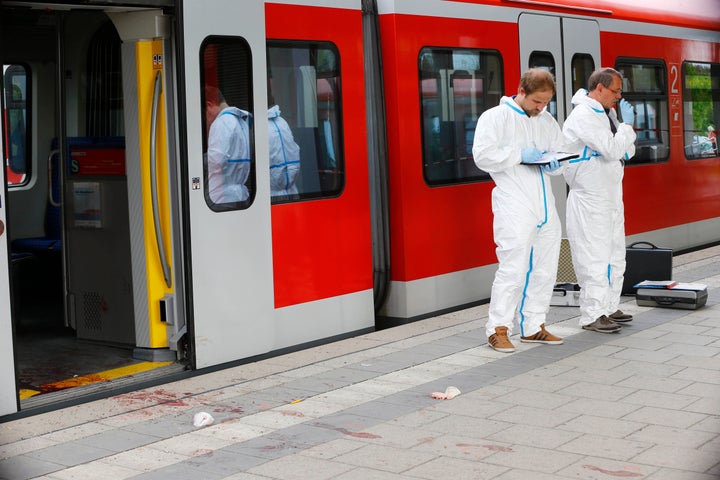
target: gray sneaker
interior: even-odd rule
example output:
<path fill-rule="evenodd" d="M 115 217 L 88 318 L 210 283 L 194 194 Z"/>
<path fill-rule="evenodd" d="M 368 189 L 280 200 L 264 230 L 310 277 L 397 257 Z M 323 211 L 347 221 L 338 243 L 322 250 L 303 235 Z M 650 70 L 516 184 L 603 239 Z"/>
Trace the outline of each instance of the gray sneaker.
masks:
<path fill-rule="evenodd" d="M 622 328 L 622 326 L 617 324 L 606 316 L 604 314 L 593 322 L 587 325 L 583 325 L 582 328 L 586 330 L 596 331 L 602 333 L 612 333 L 619 332 Z"/>

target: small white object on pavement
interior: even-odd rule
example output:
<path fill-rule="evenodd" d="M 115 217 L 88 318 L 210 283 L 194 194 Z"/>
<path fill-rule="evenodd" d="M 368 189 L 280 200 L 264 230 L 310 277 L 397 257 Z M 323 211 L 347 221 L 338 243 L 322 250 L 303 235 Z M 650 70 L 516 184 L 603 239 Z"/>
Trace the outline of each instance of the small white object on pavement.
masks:
<path fill-rule="evenodd" d="M 194 427 L 201 427 L 205 426 L 210 425 L 214 422 L 214 418 L 210 414 L 206 412 L 199 412 L 194 416 L 193 423 Z"/>
<path fill-rule="evenodd" d="M 459 389 L 453 386 L 449 386 L 444 392 L 433 392 L 430 397 L 437 399 L 448 400 L 452 399 L 461 393 Z"/>

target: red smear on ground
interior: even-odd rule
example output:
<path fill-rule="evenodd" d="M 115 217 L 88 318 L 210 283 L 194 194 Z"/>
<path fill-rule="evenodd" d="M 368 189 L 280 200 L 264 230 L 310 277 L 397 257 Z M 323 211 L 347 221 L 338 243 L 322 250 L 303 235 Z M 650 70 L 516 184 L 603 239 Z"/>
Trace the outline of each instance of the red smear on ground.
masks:
<path fill-rule="evenodd" d="M 643 476 L 642 474 L 625 470 L 619 470 L 613 471 L 604 469 L 596 466 L 590 465 L 583 465 L 583 468 L 589 469 L 595 471 L 608 475 L 619 477 L 638 477 Z"/>
<path fill-rule="evenodd" d="M 162 404 L 170 406 L 188 406 L 187 402 L 183 399 L 178 399 L 176 394 L 172 392 L 160 389 L 149 392 L 139 391 L 141 392 L 132 392 L 118 396 L 117 398 L 119 402 L 128 405 L 135 402 L 152 403 Z"/>
<path fill-rule="evenodd" d="M 367 432 L 354 432 L 345 428 L 323 423 L 318 422 L 313 424 L 313 426 L 324 428 L 336 431 L 352 437 L 359 438 L 373 439 L 378 438 L 382 438 L 381 436 Z"/>

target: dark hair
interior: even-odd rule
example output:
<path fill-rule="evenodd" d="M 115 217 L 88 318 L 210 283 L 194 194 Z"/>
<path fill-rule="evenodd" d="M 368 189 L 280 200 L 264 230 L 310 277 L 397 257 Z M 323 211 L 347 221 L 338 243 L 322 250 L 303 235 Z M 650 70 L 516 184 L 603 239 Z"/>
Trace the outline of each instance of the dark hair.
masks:
<path fill-rule="evenodd" d="M 530 94 L 539 91 L 551 90 L 554 94 L 556 89 L 554 77 L 549 71 L 541 68 L 532 68 L 524 72 L 522 76 L 521 76 L 519 88 L 522 88 L 526 94 Z"/>
<path fill-rule="evenodd" d="M 212 85 L 206 85 L 204 91 L 205 89 L 205 100 L 210 102 L 215 105 L 220 105 L 226 102 L 226 101 L 221 91 L 216 87 Z"/>
<path fill-rule="evenodd" d="M 602 68 L 595 71 L 591 74 L 588 80 L 588 90 L 592 91 L 596 89 L 598 84 L 601 84 L 608 89 L 611 85 L 614 77 L 619 77 L 622 81 L 622 74 L 618 71 L 609 67 L 605 67 L 607 68 Z"/>

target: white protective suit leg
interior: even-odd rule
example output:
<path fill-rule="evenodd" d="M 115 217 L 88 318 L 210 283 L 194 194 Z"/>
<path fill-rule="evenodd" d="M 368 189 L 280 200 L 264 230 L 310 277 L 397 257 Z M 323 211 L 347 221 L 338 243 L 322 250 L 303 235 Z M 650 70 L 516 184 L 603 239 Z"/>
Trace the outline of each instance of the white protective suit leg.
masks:
<path fill-rule="evenodd" d="M 486 325 L 486 332 L 488 336 L 495 334 L 495 328 L 501 326 L 508 327 L 508 336 L 513 332 L 513 319 L 517 317 L 521 336 L 530 336 L 539 331 L 546 318 L 553 287 L 556 279 L 560 245 L 560 225 L 555 208 L 549 208 L 547 221 L 544 217 L 538 222 L 537 215 L 524 205 L 518 206 L 509 198 L 500 199 L 493 191 L 494 236 L 497 247 L 496 252 L 499 264 L 492 287 L 488 321 Z"/>
<path fill-rule="evenodd" d="M 621 202 L 618 208 L 612 212 L 612 235 L 610 251 L 610 274 L 609 278 L 610 282 L 607 303 L 607 311 L 611 314 L 617 311 L 619 307 L 626 265 L 626 252 L 624 222 L 624 206 Z"/>
<path fill-rule="evenodd" d="M 610 291 L 610 253 L 611 245 L 616 234 L 613 229 L 612 215 L 607 214 L 608 209 L 600 208 L 592 204 L 596 199 L 585 198 L 571 189 L 567 201 L 567 233 L 576 274 L 580 288 L 580 325 L 587 325 L 593 322 L 599 317 L 613 312 L 607 312 Z"/>

